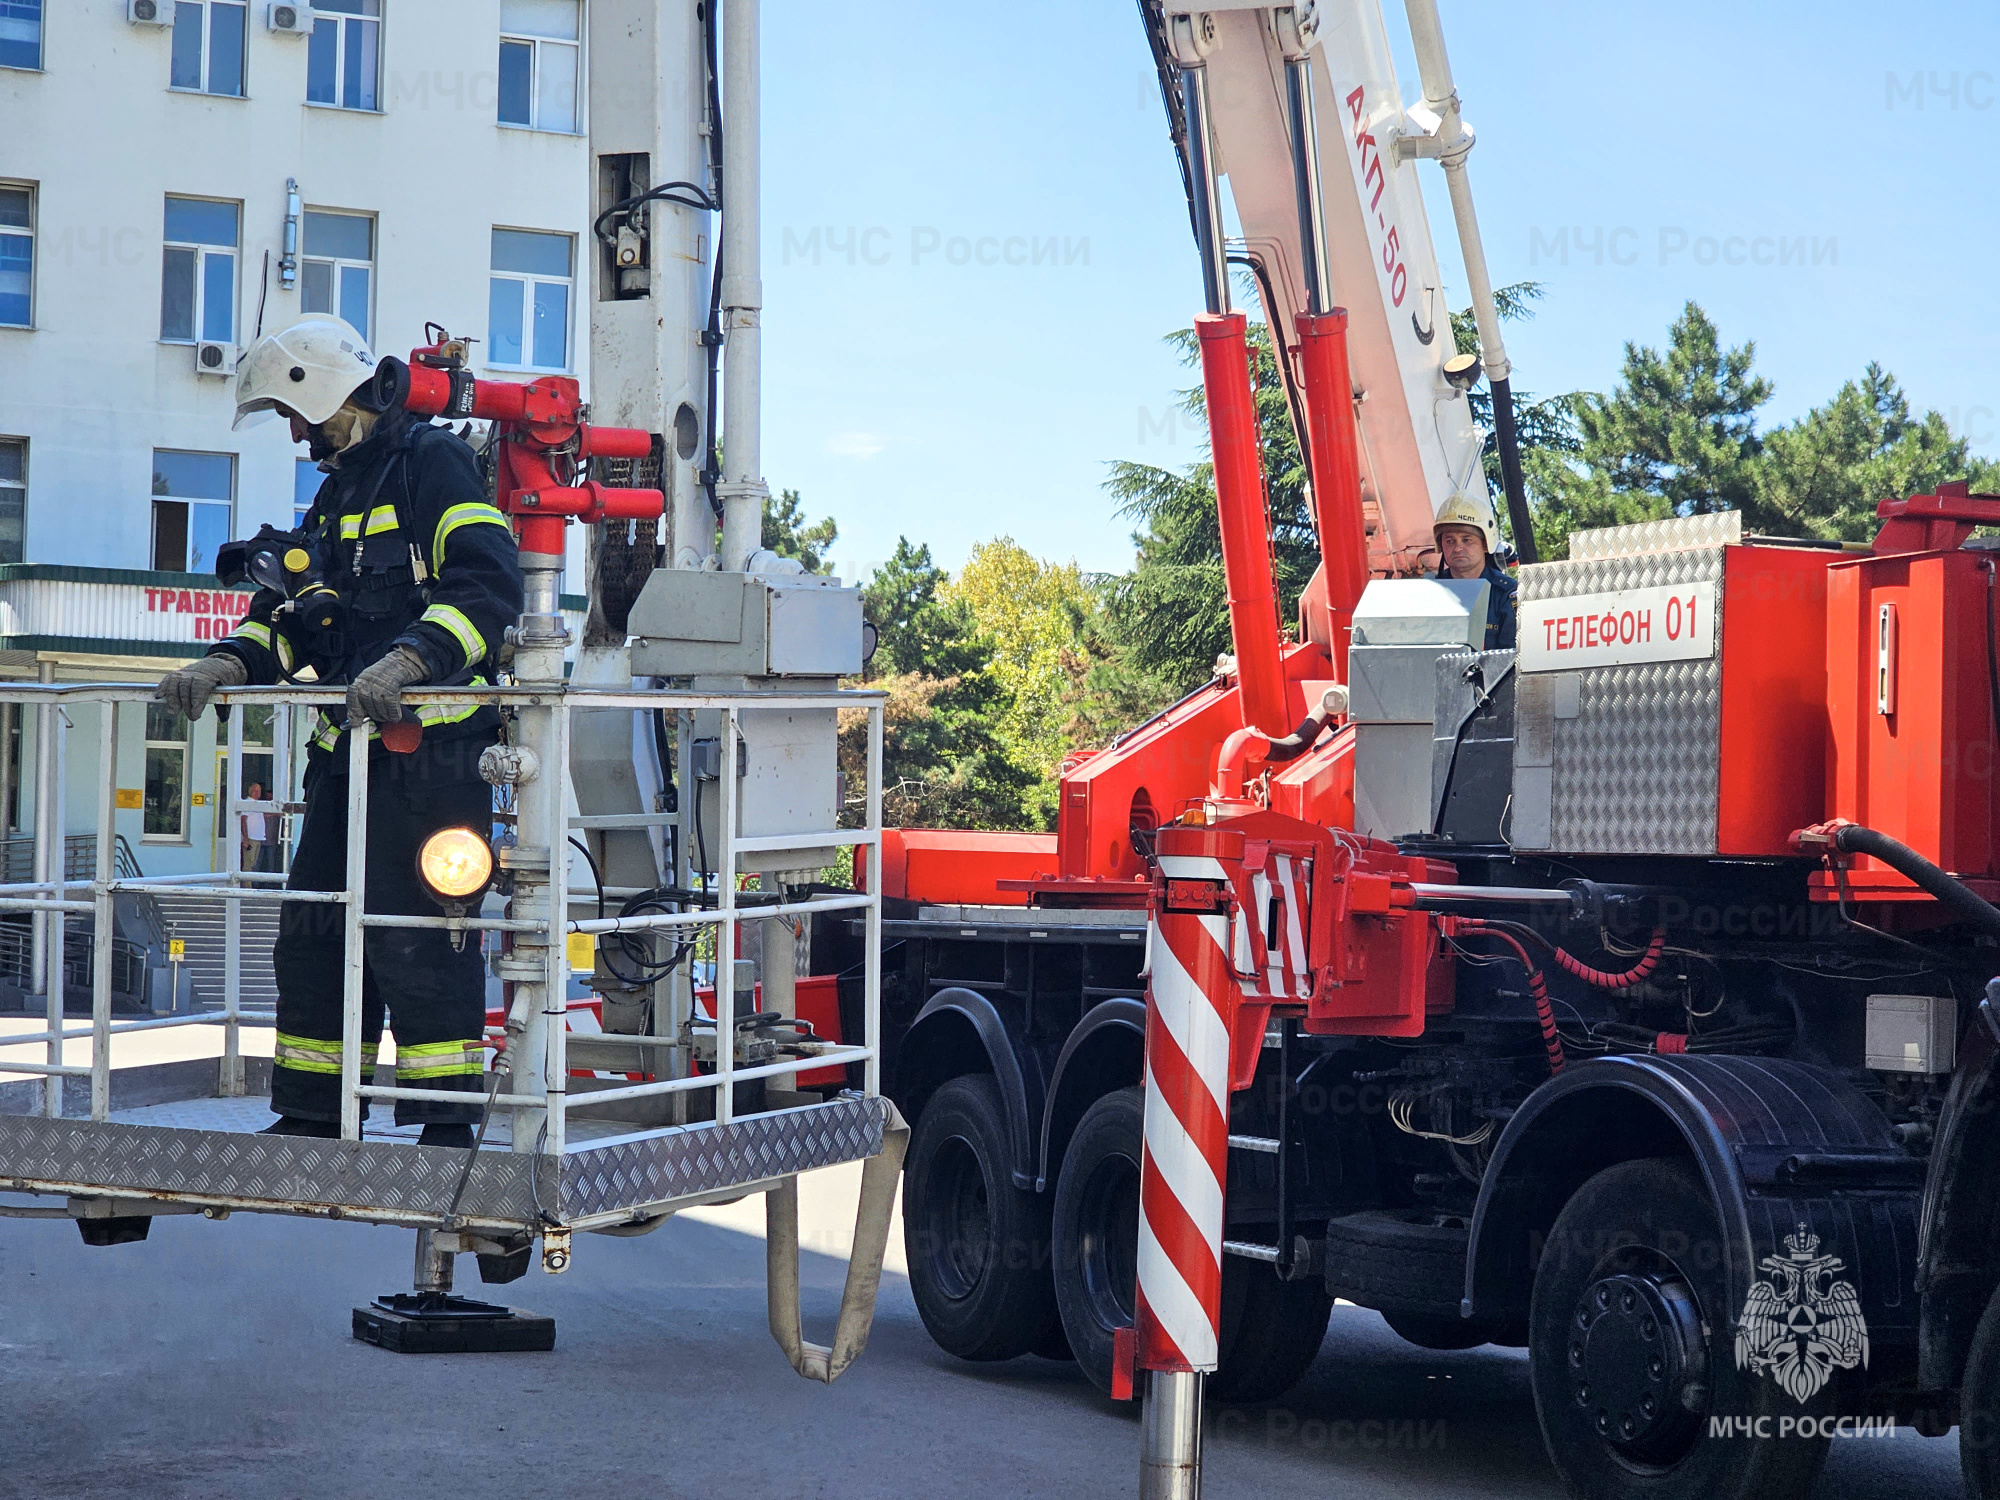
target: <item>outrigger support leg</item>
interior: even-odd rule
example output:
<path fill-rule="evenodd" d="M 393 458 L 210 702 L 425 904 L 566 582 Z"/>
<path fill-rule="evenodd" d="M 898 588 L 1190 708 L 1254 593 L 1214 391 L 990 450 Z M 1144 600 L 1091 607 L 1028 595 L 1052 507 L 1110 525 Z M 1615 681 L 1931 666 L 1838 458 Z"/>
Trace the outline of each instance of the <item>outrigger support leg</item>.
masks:
<path fill-rule="evenodd" d="M 554 1348 L 555 1324 L 551 1317 L 453 1295 L 454 1262 L 459 1252 L 477 1249 L 472 1236 L 441 1230 L 417 1230 L 413 1292 L 386 1295 L 353 1311 L 352 1336 L 391 1351 L 404 1353 L 543 1352 Z"/>

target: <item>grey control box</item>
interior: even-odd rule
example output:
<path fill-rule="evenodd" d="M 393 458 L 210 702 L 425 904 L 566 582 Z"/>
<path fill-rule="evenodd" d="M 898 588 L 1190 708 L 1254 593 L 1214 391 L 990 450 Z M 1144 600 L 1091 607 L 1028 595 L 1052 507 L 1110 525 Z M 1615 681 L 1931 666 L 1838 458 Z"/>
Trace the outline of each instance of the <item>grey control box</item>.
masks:
<path fill-rule="evenodd" d="M 628 614 L 632 664 L 636 674 L 672 677 L 715 676 L 835 678 L 859 673 L 862 666 L 863 634 L 860 590 L 842 586 L 837 579 L 803 575 L 759 575 L 661 568 L 651 575 Z"/>

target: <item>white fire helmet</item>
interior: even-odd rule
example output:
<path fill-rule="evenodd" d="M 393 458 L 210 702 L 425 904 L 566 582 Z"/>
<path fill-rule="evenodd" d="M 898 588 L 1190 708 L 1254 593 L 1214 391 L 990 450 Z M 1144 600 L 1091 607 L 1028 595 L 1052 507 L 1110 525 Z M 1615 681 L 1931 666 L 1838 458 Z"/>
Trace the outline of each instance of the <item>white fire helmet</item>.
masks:
<path fill-rule="evenodd" d="M 1460 526 L 1479 530 L 1484 540 L 1489 558 L 1499 553 L 1499 542 L 1494 514 L 1490 502 L 1482 496 L 1475 496 L 1462 492 L 1448 499 L 1435 515 L 1433 533 L 1435 541 L 1446 526 Z"/>
<path fill-rule="evenodd" d="M 235 375 L 236 415 L 232 428 L 239 428 L 280 406 L 317 425 L 336 413 L 357 388 L 373 379 L 377 363 L 364 338 L 354 327 L 338 317 L 323 313 L 306 315 L 286 328 L 261 338 L 238 364 Z"/>

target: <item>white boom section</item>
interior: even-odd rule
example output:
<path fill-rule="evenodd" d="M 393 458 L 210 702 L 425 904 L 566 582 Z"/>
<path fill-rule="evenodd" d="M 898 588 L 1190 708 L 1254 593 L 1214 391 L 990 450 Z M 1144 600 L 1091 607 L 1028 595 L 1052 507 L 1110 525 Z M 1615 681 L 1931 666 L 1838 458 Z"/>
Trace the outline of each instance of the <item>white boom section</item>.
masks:
<path fill-rule="evenodd" d="M 708 415 L 707 356 L 701 342 L 710 296 L 713 215 L 680 201 L 657 201 L 638 211 L 650 229 L 650 268 L 622 270 L 593 234 L 580 241 L 579 253 L 589 258 L 589 328 L 592 421 L 663 434 L 668 442 L 660 482 L 667 495 L 672 566 L 697 567 L 714 554 L 714 518 L 700 480 Z M 708 185 L 704 31 L 696 0 L 618 0 L 590 6 L 588 97 L 593 162 L 593 216 L 644 189 L 678 181 Z M 627 181 L 611 164 L 619 159 L 643 159 L 643 181 Z M 636 236 L 626 246 L 636 254 Z"/>
<path fill-rule="evenodd" d="M 1375 573 L 1408 573 L 1436 565 L 1431 519 L 1448 500 L 1462 493 L 1492 512 L 1480 454 L 1487 435 L 1474 423 L 1467 401 L 1443 377 L 1444 362 L 1455 354 L 1449 312 L 1413 157 L 1431 140 L 1422 117 L 1405 113 L 1379 0 L 1322 0 L 1295 8 L 1296 32 L 1311 59 L 1328 276 L 1335 305 L 1347 309 L 1350 363 L 1356 387 L 1370 566 Z M 1265 313 L 1288 347 L 1295 342 L 1293 318 L 1308 307 L 1288 119 L 1284 45 L 1273 7 L 1228 3 L 1197 8 L 1169 0 L 1168 16 L 1192 15 L 1206 44 L 1212 146 L 1251 253 L 1264 263 L 1276 301 Z"/>

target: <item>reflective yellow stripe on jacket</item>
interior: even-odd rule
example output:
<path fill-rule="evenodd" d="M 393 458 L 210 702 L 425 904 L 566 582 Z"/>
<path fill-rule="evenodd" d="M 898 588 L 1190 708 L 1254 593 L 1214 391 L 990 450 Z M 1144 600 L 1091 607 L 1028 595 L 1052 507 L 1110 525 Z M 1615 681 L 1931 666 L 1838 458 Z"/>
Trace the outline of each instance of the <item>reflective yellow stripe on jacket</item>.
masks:
<path fill-rule="evenodd" d="M 444 560 L 446 541 L 452 533 L 463 526 L 482 524 L 496 524 L 506 528 L 509 524 L 506 516 L 493 505 L 481 503 L 463 503 L 448 507 L 440 517 L 434 536 L 430 557 L 430 565 L 433 572 L 441 574 L 445 565 Z"/>
<path fill-rule="evenodd" d="M 346 541 L 352 541 L 364 535 L 372 536 L 396 530 L 398 524 L 394 505 L 381 505 L 368 512 L 364 531 L 363 518 L 359 513 L 344 515 L 339 519 L 340 537 Z"/>
<path fill-rule="evenodd" d="M 257 621 L 244 621 L 225 639 L 241 641 L 275 653 L 283 671 L 289 672 L 293 664 L 293 653 L 290 644 L 281 633 L 276 632 L 267 624 Z"/>
<path fill-rule="evenodd" d="M 421 619 L 443 629 L 459 642 L 465 654 L 465 665 L 470 665 L 484 658 L 487 653 L 487 644 L 467 615 L 455 607 L 447 604 L 433 604 L 424 611 Z"/>
<path fill-rule="evenodd" d="M 417 721 L 427 728 L 436 727 L 462 722 L 478 712 L 483 705 L 475 703 L 463 705 L 417 705 L 414 710 Z M 332 717 L 328 709 L 322 708 L 320 712 L 321 726 L 312 739 L 312 744 L 320 749 L 332 750 L 340 737 L 341 727 Z M 489 685 L 483 676 L 476 676 L 464 686 L 479 687 Z M 369 730 L 371 738 L 378 737 L 379 728 L 371 720 Z"/>

